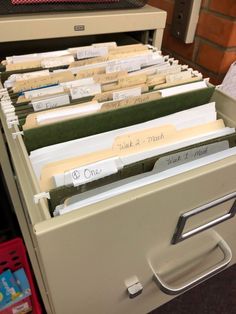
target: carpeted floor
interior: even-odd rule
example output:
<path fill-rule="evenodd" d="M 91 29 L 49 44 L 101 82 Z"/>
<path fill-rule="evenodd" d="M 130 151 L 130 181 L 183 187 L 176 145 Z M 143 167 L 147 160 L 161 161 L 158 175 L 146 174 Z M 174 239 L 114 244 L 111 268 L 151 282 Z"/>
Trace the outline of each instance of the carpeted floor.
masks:
<path fill-rule="evenodd" d="M 236 266 L 233 266 L 226 270 L 202 284 L 196 287 L 182 295 L 169 302 L 148 314 L 236 314 Z"/>

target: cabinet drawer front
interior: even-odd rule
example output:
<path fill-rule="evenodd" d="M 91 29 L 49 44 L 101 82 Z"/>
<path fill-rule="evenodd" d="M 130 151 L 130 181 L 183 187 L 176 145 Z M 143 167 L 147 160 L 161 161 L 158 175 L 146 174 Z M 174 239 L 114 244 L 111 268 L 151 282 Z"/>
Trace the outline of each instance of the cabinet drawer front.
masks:
<path fill-rule="evenodd" d="M 35 230 L 51 295 L 53 296 L 56 313 L 145 313 L 169 300 L 170 296 L 159 289 L 153 279 L 153 274 L 150 264 L 157 270 L 166 273 L 181 266 L 187 283 L 191 279 L 192 271 L 191 267 L 203 254 L 210 261 L 200 263 L 196 266 L 200 273 L 220 259 L 218 252 L 211 256 L 210 252 L 215 244 L 215 232 L 227 242 L 233 253 L 232 264 L 236 260 L 236 242 L 233 236 L 234 231 L 235 217 L 229 220 L 176 244 L 171 243 L 180 215 L 193 209 L 235 192 L 236 172 L 235 158 L 231 157 L 225 160 L 133 191 L 59 217 L 37 224 Z M 135 276 L 144 288 L 142 294 L 133 299 L 129 298 L 127 291 L 127 283 Z M 229 200 L 222 204 L 220 208 L 216 207 L 216 215 L 213 206 L 203 220 L 214 218 L 219 214 L 229 211 L 233 200 Z M 189 221 L 188 229 L 195 228 L 197 224 L 202 224 L 202 219 Z M 177 284 L 179 280 L 178 273 L 174 276 Z"/>

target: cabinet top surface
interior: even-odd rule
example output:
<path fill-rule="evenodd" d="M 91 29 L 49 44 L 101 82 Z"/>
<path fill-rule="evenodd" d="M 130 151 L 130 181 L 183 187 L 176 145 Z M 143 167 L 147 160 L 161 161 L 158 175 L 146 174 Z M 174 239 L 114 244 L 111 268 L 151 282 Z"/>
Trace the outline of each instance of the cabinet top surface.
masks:
<path fill-rule="evenodd" d="M 142 8 L 136 9 L 121 10 L 95 11 L 85 12 L 83 11 L 60 13 L 21 14 L 0 16 L 0 43 L 15 41 L 44 39 L 69 37 L 117 33 L 121 33 L 137 31 L 153 30 L 162 29 L 165 27 L 166 17 L 166 12 L 148 5 L 147 5 Z M 80 28 L 76 28 L 79 24 Z"/>

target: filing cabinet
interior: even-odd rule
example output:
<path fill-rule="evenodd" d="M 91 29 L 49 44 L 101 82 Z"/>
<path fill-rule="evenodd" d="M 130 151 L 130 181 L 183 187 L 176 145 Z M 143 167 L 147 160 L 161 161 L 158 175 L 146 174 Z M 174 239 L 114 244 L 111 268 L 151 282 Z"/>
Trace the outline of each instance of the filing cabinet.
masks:
<path fill-rule="evenodd" d="M 235 232 L 235 198 L 236 162 L 235 157 L 231 157 L 122 194 L 61 216 L 51 218 L 45 199 L 35 203 L 34 196 L 40 193 L 21 135 L 15 135 L 14 139 L 2 118 L 3 127 L 10 150 L 29 232 L 34 244 L 42 282 L 51 307 L 46 310 L 53 313 L 96 313 L 146 313 L 171 299 L 172 297 L 189 289 L 234 263 L 236 259 Z M 236 103 L 217 90 L 213 97 L 218 104 L 219 115 L 223 116 L 228 125 L 236 126 Z M 132 286 L 137 285 L 136 289 L 132 296 Z"/>
<path fill-rule="evenodd" d="M 62 314 L 66 313 L 75 314 L 107 313 L 111 314 L 130 313 L 144 314 L 150 311 L 216 274 L 236 262 L 235 222 L 236 176 L 236 157 L 230 157 L 133 190 L 58 217 L 51 217 L 46 200 L 42 195 L 28 156 L 21 133 L 16 125 L 9 130 L 1 112 L 3 132 L 0 138 L 1 162 L 20 223 L 47 313 Z M 236 127 L 236 103 L 217 89 L 213 96 L 219 116 L 223 118 L 228 126 Z M 5 147 L 10 147 L 8 157 Z"/>

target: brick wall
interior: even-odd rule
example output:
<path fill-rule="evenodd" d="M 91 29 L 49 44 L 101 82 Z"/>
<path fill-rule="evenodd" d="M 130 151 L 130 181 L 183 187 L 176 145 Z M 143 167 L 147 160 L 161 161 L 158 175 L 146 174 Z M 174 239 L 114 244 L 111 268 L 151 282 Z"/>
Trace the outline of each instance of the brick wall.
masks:
<path fill-rule="evenodd" d="M 149 4 L 164 10 L 167 11 L 167 23 L 164 35 L 162 49 L 165 53 L 169 54 L 177 58 L 182 62 L 187 64 L 203 73 L 205 77 L 210 77 L 213 84 L 220 84 L 222 81 L 231 63 L 236 60 L 236 0 L 202 0 L 202 4 L 195 39 L 193 44 L 185 44 L 171 35 L 170 30 L 173 14 L 175 0 L 149 0 Z"/>

